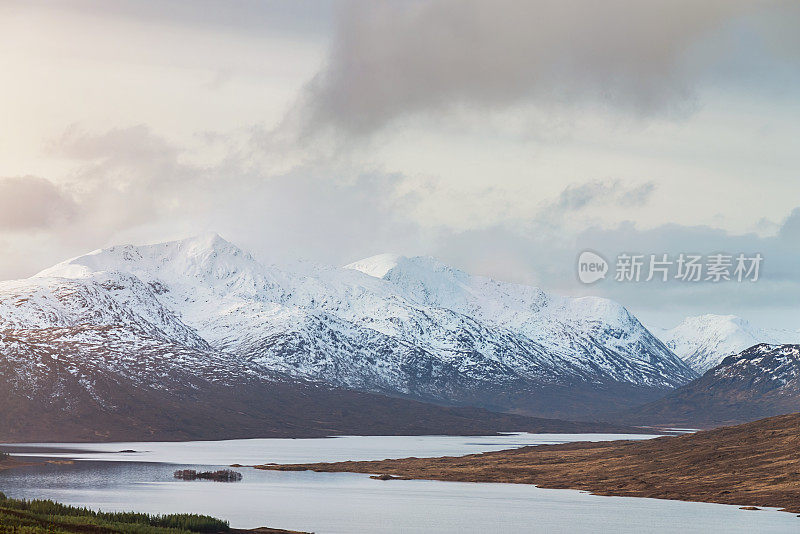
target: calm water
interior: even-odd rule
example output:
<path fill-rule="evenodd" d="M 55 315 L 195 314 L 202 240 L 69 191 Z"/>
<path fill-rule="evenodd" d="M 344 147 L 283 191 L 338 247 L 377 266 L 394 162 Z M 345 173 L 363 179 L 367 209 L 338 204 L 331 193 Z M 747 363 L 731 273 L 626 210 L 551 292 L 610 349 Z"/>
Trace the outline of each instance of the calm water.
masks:
<path fill-rule="evenodd" d="M 480 484 L 426 481 L 378 481 L 361 474 L 260 471 L 241 467 L 244 478 L 240 483 L 188 482 L 173 480 L 172 471 L 181 468 L 207 469 L 232 463 L 294 462 L 417 456 L 457 455 L 532 444 L 594 439 L 615 439 L 644 436 L 587 435 L 538 435 L 521 434 L 497 437 L 350 437 L 330 439 L 267 440 L 172 443 L 62 444 L 71 451 L 48 455 L 78 459 L 71 465 L 44 464 L 0 472 L 0 490 L 13 497 L 44 498 L 105 510 L 134 510 L 155 513 L 193 512 L 204 513 L 228 519 L 234 527 L 248 528 L 265 525 L 324 533 L 607 532 L 794 532 L 800 532 L 800 520 L 791 514 L 773 511 L 747 512 L 732 506 L 647 499 L 594 496 L 570 490 L 545 490 L 528 485 L 506 484 Z M 118 453 L 125 448 L 141 452 Z"/>

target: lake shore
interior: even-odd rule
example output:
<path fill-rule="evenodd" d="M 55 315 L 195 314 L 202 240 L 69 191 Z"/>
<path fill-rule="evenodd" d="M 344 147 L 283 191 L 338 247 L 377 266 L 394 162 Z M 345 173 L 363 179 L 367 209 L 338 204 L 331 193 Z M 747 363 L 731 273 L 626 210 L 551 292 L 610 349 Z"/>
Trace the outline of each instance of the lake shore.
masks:
<path fill-rule="evenodd" d="M 145 446 L 126 443 L 86 445 L 84 454 L 72 453 L 18 458 L 35 464 L 0 472 L 0 489 L 15 499 L 46 499 L 91 510 L 130 511 L 152 514 L 195 513 L 229 520 L 232 527 L 246 531 L 267 525 L 291 531 L 359 533 L 439 532 L 443 534 L 470 532 L 527 532 L 533 524 L 541 530 L 586 533 L 602 531 L 636 534 L 645 531 L 678 531 L 723 534 L 746 534 L 765 531 L 790 534 L 798 530 L 795 516 L 768 510 L 753 513 L 730 506 L 653 499 L 601 498 L 584 492 L 543 490 L 531 484 L 465 484 L 420 480 L 378 481 L 359 474 L 292 471 L 281 472 L 236 468 L 244 474 L 241 482 L 225 484 L 202 480 L 190 481 L 174 479 L 175 470 L 213 471 L 237 462 L 246 464 L 328 462 L 455 456 L 510 449 L 516 447 L 592 440 L 613 441 L 643 439 L 637 435 L 513 435 L 483 438 L 435 436 L 419 437 L 350 437 L 321 440 L 275 440 L 171 443 L 151 442 Z M 80 445 L 65 443 L 61 448 L 72 451 Z"/>
<path fill-rule="evenodd" d="M 584 490 L 598 495 L 643 497 L 761 507 L 775 507 L 800 515 L 800 413 L 765 419 L 751 423 L 680 436 L 663 437 L 644 441 L 579 442 L 556 445 L 543 445 L 456 457 L 422 458 L 280 465 L 270 464 L 258 465 L 257 469 L 285 471 L 308 470 L 320 472 L 351 472 L 387 475 L 404 479 L 423 479 L 466 482 L 489 482 L 534 484 L 543 488 Z"/>
<path fill-rule="evenodd" d="M 10 520 L 17 526 L 24 526 L 34 532 L 39 532 L 35 529 L 44 529 L 43 532 L 48 530 L 51 526 L 56 526 L 63 531 L 81 533 L 94 529 L 95 525 L 59 523 L 56 518 L 48 519 L 42 519 L 30 514 L 7 508 L 6 504 L 19 501 L 7 500 L 0 491 L 0 526 L 11 525 Z M 250 534 L 310 534 L 306 532 L 265 527 L 258 527 L 251 529 L 240 529 L 230 528 L 224 531 L 225 533 Z M 0 471 L 33 465 L 37 462 L 23 461 L 11 456 L 0 457 Z M 75 462 L 59 459 L 42 459 L 39 463 L 71 464 Z"/>

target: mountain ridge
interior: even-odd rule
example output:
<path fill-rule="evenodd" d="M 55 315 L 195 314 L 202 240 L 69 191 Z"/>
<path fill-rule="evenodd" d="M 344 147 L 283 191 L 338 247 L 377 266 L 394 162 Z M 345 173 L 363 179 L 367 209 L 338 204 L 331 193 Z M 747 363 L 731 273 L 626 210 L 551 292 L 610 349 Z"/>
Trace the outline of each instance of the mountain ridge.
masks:
<path fill-rule="evenodd" d="M 383 257 L 358 264 L 381 278 L 353 269 L 308 265 L 296 272 L 265 265 L 215 233 L 152 245 L 109 247 L 67 260 L 24 280 L 0 282 L 0 331 L 34 345 L 48 330 L 87 328 L 83 334 L 61 330 L 61 354 L 86 367 L 87 377 L 101 367 L 127 373 L 122 355 L 150 352 L 157 343 L 161 354 L 179 354 L 186 368 L 269 382 L 280 376 L 354 390 L 447 405 L 467 405 L 540 417 L 589 418 L 653 399 L 697 376 L 621 305 L 604 299 L 559 297 L 539 289 L 472 276 L 430 258 Z M 182 373 L 163 357 L 153 363 L 161 373 Z M 107 346 L 120 347 L 104 361 L 91 359 L 105 353 Z M 148 386 L 158 389 L 157 379 Z"/>
<path fill-rule="evenodd" d="M 706 372 L 703 376 L 669 393 L 660 399 L 630 411 L 623 417 L 618 419 L 629 423 L 668 426 L 714 427 L 747 422 L 763 418 L 800 411 L 800 344 L 773 345 L 761 343 L 753 346 L 737 354 L 726 357 L 719 365 Z"/>
<path fill-rule="evenodd" d="M 721 315 L 708 314 L 688 317 L 675 327 L 671 329 L 652 328 L 651 331 L 669 348 L 700 374 L 720 364 L 725 357 L 736 354 L 759 343 L 775 344 L 800 343 L 800 331 L 759 328 L 743 318 L 733 315 Z"/>

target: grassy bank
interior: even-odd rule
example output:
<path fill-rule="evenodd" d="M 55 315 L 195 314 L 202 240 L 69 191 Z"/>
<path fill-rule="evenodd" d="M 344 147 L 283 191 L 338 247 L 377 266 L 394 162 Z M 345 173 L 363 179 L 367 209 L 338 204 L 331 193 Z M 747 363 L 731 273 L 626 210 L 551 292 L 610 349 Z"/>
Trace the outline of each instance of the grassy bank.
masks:
<path fill-rule="evenodd" d="M 213 517 L 191 514 L 155 515 L 125 512 L 121 513 L 105 513 L 64 505 L 48 500 L 24 500 L 10 499 L 0 492 L 0 534 L 59 534 L 66 533 L 96 534 L 109 533 L 154 534 L 203 533 L 221 533 L 230 531 L 228 522 Z"/>

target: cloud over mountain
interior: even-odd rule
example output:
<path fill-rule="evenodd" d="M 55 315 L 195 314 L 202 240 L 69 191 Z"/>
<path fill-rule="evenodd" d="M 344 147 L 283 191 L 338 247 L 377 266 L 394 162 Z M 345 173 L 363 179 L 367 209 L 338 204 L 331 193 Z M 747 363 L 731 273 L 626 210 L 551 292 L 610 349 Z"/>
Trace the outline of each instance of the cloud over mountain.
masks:
<path fill-rule="evenodd" d="M 764 3 L 739 0 L 710 0 L 700 3 L 686 0 L 634 2 L 620 0 L 598 3 L 590 0 L 538 1 L 503 0 L 496 2 L 442 0 L 433 2 L 351 2 L 339 15 L 336 38 L 326 64 L 310 84 L 301 108 L 310 132 L 328 125 L 354 135 L 368 134 L 405 115 L 426 112 L 434 114 L 460 107 L 503 107 L 526 102 L 578 104 L 586 102 L 610 106 L 635 113 L 673 112 L 690 104 L 695 80 L 716 56 L 702 58 L 699 66 L 690 56 L 693 47 L 742 15 L 762 7 Z"/>
<path fill-rule="evenodd" d="M 69 220 L 75 215 L 77 207 L 70 195 L 51 182 L 43 178 L 31 176 L 0 178 L 0 230 L 14 231 L 50 229 L 54 226 Z"/>

